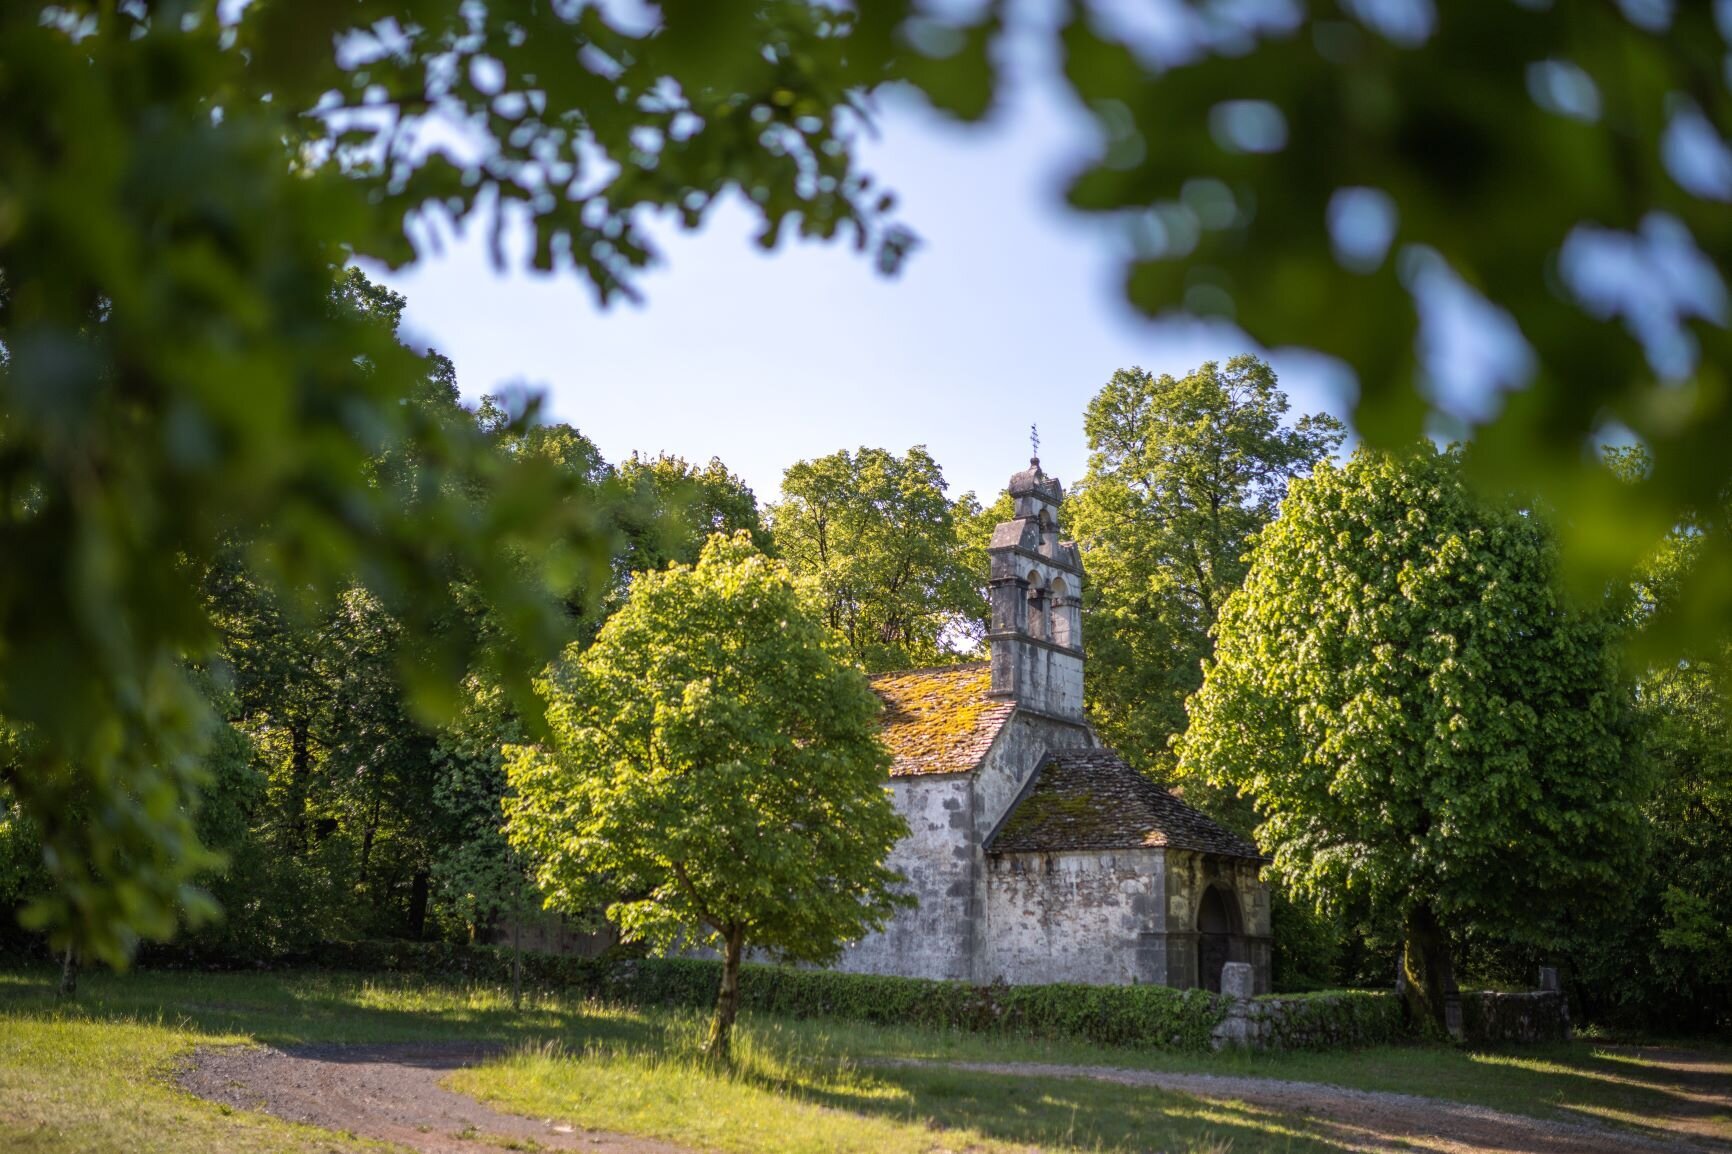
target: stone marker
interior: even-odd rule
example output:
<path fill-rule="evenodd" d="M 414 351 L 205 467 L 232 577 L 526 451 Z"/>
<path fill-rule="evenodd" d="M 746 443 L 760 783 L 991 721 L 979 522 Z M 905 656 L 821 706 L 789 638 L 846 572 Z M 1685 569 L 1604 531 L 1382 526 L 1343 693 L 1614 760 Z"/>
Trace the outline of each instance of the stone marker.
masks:
<path fill-rule="evenodd" d="M 1211 1047 L 1217 1051 L 1227 1047 L 1244 1048 L 1260 1048 L 1262 1037 L 1261 1023 L 1253 1020 L 1250 1014 L 1254 984 L 1253 969 L 1250 964 L 1229 962 L 1222 966 L 1220 992 L 1226 1003 L 1226 1016 L 1212 1031 Z"/>
<path fill-rule="evenodd" d="M 1221 992 L 1223 996 L 1240 999 L 1250 999 L 1253 995 L 1254 985 L 1253 968 L 1249 963 L 1229 962 L 1223 965 L 1221 976 Z"/>

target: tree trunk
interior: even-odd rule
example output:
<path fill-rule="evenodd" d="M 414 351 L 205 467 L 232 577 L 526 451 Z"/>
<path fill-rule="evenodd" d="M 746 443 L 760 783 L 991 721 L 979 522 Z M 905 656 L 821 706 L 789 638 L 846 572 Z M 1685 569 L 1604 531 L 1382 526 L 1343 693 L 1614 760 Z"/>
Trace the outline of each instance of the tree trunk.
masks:
<path fill-rule="evenodd" d="M 523 904 L 520 898 L 515 903 L 515 912 L 513 918 L 512 943 L 513 953 L 513 980 L 512 1007 L 514 1012 L 521 1011 L 521 986 L 522 964 L 521 933 L 523 918 Z"/>
<path fill-rule="evenodd" d="M 76 947 L 69 945 L 65 949 L 61 976 L 58 989 L 58 996 L 70 999 L 76 997 L 80 959 Z"/>
<path fill-rule="evenodd" d="M 310 736 L 306 722 L 297 720 L 291 726 L 290 792 L 287 801 L 288 814 L 295 845 L 301 855 L 305 856 L 310 846 L 306 808 L 310 793 L 311 763 Z"/>
<path fill-rule="evenodd" d="M 1453 1039 L 1460 1040 L 1463 1035 L 1459 991 L 1454 978 L 1448 940 L 1429 905 L 1420 905 L 1410 912 L 1406 922 L 1402 963 L 1405 995 L 1408 1007 L 1415 1020 L 1427 1024 Z"/>
<path fill-rule="evenodd" d="M 364 885 L 367 879 L 370 857 L 379 823 L 382 805 L 382 789 L 376 787 L 368 819 L 364 829 L 363 842 L 359 861 L 358 880 L 359 884 Z"/>
<path fill-rule="evenodd" d="M 427 911 L 430 895 L 430 875 L 426 869 L 419 869 L 413 876 L 408 912 L 408 927 L 410 938 L 419 941 L 424 937 Z"/>
<path fill-rule="evenodd" d="M 744 930 L 736 926 L 726 930 L 722 978 L 710 1034 L 703 1051 L 711 1059 L 726 1063 L 731 1060 L 731 1033 L 737 1016 L 739 1000 L 739 976 L 743 952 Z"/>

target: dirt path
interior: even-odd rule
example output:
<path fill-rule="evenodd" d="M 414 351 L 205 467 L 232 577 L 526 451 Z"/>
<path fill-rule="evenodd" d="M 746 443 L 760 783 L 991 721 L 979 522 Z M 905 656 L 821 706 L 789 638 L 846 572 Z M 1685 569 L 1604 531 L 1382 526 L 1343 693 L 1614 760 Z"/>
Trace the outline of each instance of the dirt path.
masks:
<path fill-rule="evenodd" d="M 1722 1142 L 1692 1142 L 1683 1137 L 1662 1139 L 1596 1124 L 1542 1120 L 1445 1100 L 1393 1093 L 1355 1090 L 1331 1085 L 1251 1077 L 1170 1073 L 1110 1067 L 1047 1064 L 896 1061 L 884 1065 L 927 1066 L 1024 1077 L 1082 1078 L 1173 1091 L 1209 1099 L 1236 1101 L 1308 1118 L 1322 1137 L 1349 1150 L 1372 1152 L 1424 1150 L 1452 1154 L 1498 1151 L 1507 1154 L 1628 1154 L 1652 1151 L 1728 1152 L 1732 1147 Z"/>
<path fill-rule="evenodd" d="M 545 1120 L 503 1113 L 438 1085 L 447 1073 L 496 1053 L 498 1048 L 467 1044 L 309 1045 L 285 1050 L 255 1047 L 215 1047 L 198 1049 L 179 1083 L 195 1095 L 240 1109 L 259 1110 L 284 1119 L 397 1144 L 421 1154 L 475 1154 L 487 1144 L 534 1150 L 582 1150 L 602 1154 L 691 1154 L 683 1148 L 652 1139 L 579 1129 L 555 1119 Z"/>

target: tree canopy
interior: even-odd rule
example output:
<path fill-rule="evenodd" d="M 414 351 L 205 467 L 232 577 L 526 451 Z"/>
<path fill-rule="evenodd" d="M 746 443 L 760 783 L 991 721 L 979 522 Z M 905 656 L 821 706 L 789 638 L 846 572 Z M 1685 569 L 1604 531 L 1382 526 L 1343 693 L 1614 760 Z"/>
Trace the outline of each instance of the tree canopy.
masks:
<path fill-rule="evenodd" d="M 571 652 L 539 686 L 547 701 L 552 745 L 515 748 L 510 757 L 509 837 L 529 858 L 550 905 L 581 915 L 601 904 L 626 937 L 664 949 L 714 944 L 726 963 L 709 1048 L 725 1058 L 737 1003 L 739 964 L 748 947 L 791 961 L 830 962 L 844 943 L 882 925 L 897 904 L 885 858 L 906 827 L 891 806 L 884 780 L 890 760 L 877 738 L 878 699 L 844 654 L 785 566 L 760 554 L 744 532 L 712 537 L 695 565 L 638 574 L 627 599 L 588 650 Z"/>
<path fill-rule="evenodd" d="M 1284 422 L 1289 404 L 1269 366 L 1243 355 L 1221 365 L 1210 361 L 1182 378 L 1153 375 L 1137 368 L 1119 370 L 1091 401 L 1083 419 L 1090 450 L 1088 470 L 1066 507 L 1067 524 L 1086 553 L 1085 628 L 1089 649 L 1090 715 L 1109 742 L 1140 765 L 1170 777 L 1169 739 L 1185 729 L 1184 700 L 1201 684 L 1203 659 L 1212 652 L 1211 631 L 1228 596 L 1241 585 L 1251 536 L 1275 517 L 1289 482 L 1338 449 L 1344 429 L 1329 415 L 1304 416 L 1291 426 Z"/>
<path fill-rule="evenodd" d="M 1362 449 L 1342 466 L 1321 462 L 1310 478 L 1294 481 L 1279 518 L 1258 534 L 1245 583 L 1221 611 L 1216 651 L 1195 698 L 1180 754 L 1182 769 L 1249 795 L 1260 819 L 1257 835 L 1277 879 L 1328 907 L 1361 900 L 1405 926 L 1410 990 L 1439 1021 L 1453 985 L 1446 933 L 1469 924 L 1512 940 L 1552 945 L 1623 881 L 1639 822 L 1640 776 L 1628 764 L 1628 692 L 1619 673 L 1611 612 L 1574 609 L 1556 589 L 1557 546 L 1536 509 L 1478 499 L 1465 484 L 1460 453 L 1424 447 L 1399 458 Z"/>
<path fill-rule="evenodd" d="M 784 475 L 781 499 L 768 510 L 776 550 L 796 574 L 812 582 L 819 591 L 825 623 L 842 634 L 855 661 L 872 672 L 942 663 L 951 660 L 983 630 L 985 558 L 968 544 L 980 535 L 974 521 L 981 515 L 971 495 L 952 503 L 940 467 L 922 445 L 899 457 L 884 449 L 846 450 L 791 466 Z"/>
<path fill-rule="evenodd" d="M 489 222 L 501 238 L 508 212 L 526 211 L 537 265 L 571 267 L 610 299 L 651 256 L 637 213 L 661 207 L 694 224 L 719 194 L 740 189 L 763 221 L 766 244 L 789 225 L 810 236 L 850 232 L 892 266 L 908 241 L 886 223 L 878 192 L 856 172 L 841 121 L 856 89 L 880 78 L 877 64 L 848 55 L 847 19 L 802 3 L 777 3 L 738 20 L 696 3 L 665 6 L 661 27 L 617 28 L 594 6 L 416 0 L 348 5 L 171 0 L 118 4 L 9 4 L 0 18 L 0 491 L 0 554 L 21 559 L 0 583 L 0 717 L 14 733 L 0 781 L 41 832 L 56 893 L 34 906 L 33 923 L 118 963 L 139 936 L 165 937 L 182 916 L 210 910 L 190 880 L 214 861 L 199 848 L 193 814 L 215 716 L 189 671 L 217 645 L 196 578 L 238 535 L 257 580 L 317 614 L 357 582 L 394 616 L 419 653 L 394 663 L 422 717 L 445 716 L 461 702 L 462 635 L 436 628 L 454 568 L 486 591 L 496 625 L 493 676 L 524 698 L 531 674 L 559 649 L 572 590 L 604 588 L 611 520 L 548 455 L 493 453 L 487 431 L 411 403 L 442 368 L 396 342 L 388 295 L 348 292 L 344 263 L 360 256 L 400 265 L 414 254 L 407 227 L 414 214 Z M 375 463 L 395 455 L 406 468 L 382 473 Z"/>
<path fill-rule="evenodd" d="M 1550 500 L 1573 572 L 1590 591 L 1623 574 L 1692 509 L 1719 508 L 1732 481 L 1725 268 L 1732 253 L 1726 6 L 1701 4 L 1244 6 L 1184 3 L 1154 39 L 1101 4 L 1061 4 L 1055 23 L 1004 0 L 938 12 L 913 0 L 840 7 L 772 0 L 741 13 L 706 0 L 665 0 L 640 19 L 620 6 L 516 0 L 362 0 L 356 3 L 43 0 L 0 10 L 0 555 L 23 559 L 0 580 L 0 716 L 11 733 L 0 782 L 41 827 L 60 899 L 36 907 L 36 922 L 113 960 L 205 904 L 187 883 L 204 864 L 192 812 L 215 714 L 193 670 L 216 646 L 196 578 L 239 535 L 260 582 L 320 613 L 358 584 L 431 651 L 392 659 L 420 715 L 456 710 L 466 635 L 436 629 L 454 567 L 487 591 L 502 631 L 486 651 L 515 697 L 562 642 L 573 589 L 605 587 L 613 520 L 546 457 L 490 453 L 484 430 L 405 402 L 449 367 L 403 349 L 340 270 L 358 257 L 405 264 L 420 226 L 456 222 L 487 230 L 502 261 L 513 221 L 526 226 L 536 267 L 569 269 L 607 301 L 630 292 L 654 253 L 647 230 L 658 215 L 692 228 L 728 195 L 747 205 L 768 248 L 785 235 L 850 239 L 890 271 L 914 242 L 856 156 L 876 89 L 902 83 L 960 119 L 985 118 L 1007 87 L 1007 38 L 1049 46 L 1100 138 L 1066 192 L 1071 207 L 1121 224 L 1128 300 L 1145 313 L 1229 317 L 1265 346 L 1303 345 L 1341 359 L 1358 381 L 1357 426 L 1371 441 L 1394 446 L 1440 415 L 1486 446 L 1468 464 L 1491 491 L 1524 488 Z M 1440 379 L 1439 316 L 1464 307 L 1506 337 L 1508 370 L 1466 398 Z M 1676 598 L 1674 638 L 1732 619 L 1732 535 L 1715 536 Z M 1583 444 L 1625 429 L 1649 447 L 1651 467 L 1631 485 L 1602 470 Z"/>
<path fill-rule="evenodd" d="M 636 453 L 616 466 L 616 474 L 623 487 L 641 500 L 625 507 L 625 547 L 619 562 L 626 573 L 664 568 L 670 562 L 693 565 L 710 534 L 748 531 L 757 549 L 767 550 L 771 543 L 753 491 L 717 457 L 700 466 L 677 456 L 662 454 L 650 458 Z"/>

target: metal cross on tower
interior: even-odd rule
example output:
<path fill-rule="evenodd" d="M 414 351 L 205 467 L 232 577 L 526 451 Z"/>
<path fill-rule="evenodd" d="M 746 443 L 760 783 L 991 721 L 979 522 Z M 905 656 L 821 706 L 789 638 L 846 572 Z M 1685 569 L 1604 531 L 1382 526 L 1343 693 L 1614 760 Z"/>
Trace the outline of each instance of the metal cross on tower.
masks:
<path fill-rule="evenodd" d="M 1035 423 L 1030 425 L 1032 457 L 1038 461 L 1039 443 L 1038 427 Z"/>

